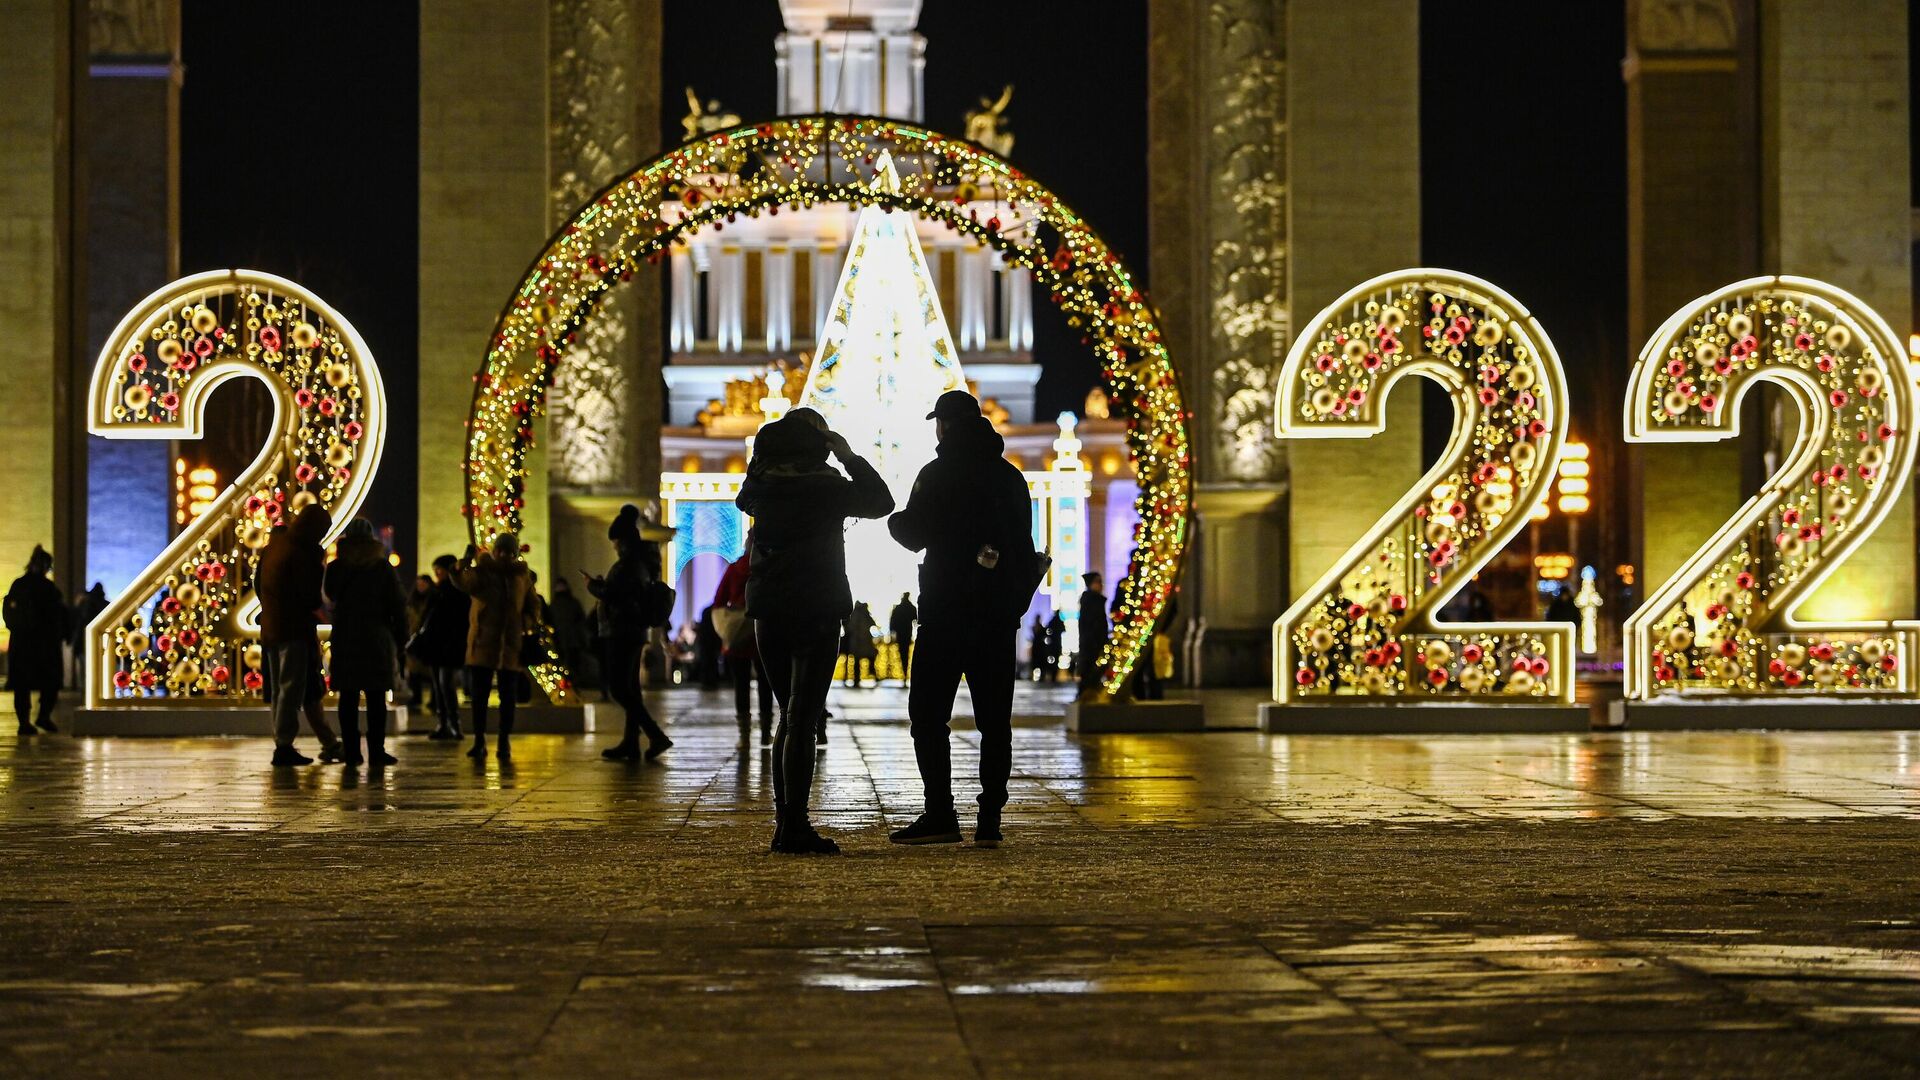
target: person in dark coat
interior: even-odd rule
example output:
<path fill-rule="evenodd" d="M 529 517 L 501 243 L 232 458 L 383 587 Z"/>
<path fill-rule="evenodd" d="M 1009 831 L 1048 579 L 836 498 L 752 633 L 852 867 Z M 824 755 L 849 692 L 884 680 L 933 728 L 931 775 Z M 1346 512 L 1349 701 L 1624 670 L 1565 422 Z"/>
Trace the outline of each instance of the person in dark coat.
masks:
<path fill-rule="evenodd" d="M 345 746 L 344 763 L 356 767 L 364 761 L 376 769 L 396 763 L 386 751 L 386 693 L 396 685 L 398 644 L 406 627 L 406 604 L 385 549 L 367 518 L 354 518 L 336 543 L 336 556 L 326 569 L 323 586 L 332 614 L 330 668 L 332 687 L 337 694 L 341 733 Z M 361 758 L 359 705 L 364 696 L 366 712 L 366 754 Z"/>
<path fill-rule="evenodd" d="M 720 684 L 720 668 L 724 642 L 714 625 L 712 606 L 702 609 L 694 628 L 694 654 L 693 673 L 703 690 L 716 690 Z"/>
<path fill-rule="evenodd" d="M 1065 622 L 1063 615 L 1056 610 L 1046 624 L 1045 681 L 1056 684 L 1059 679 L 1061 661 L 1064 648 Z"/>
<path fill-rule="evenodd" d="M 1101 654 L 1110 639 L 1110 628 L 1107 599 L 1102 590 L 1103 582 L 1101 574 L 1094 572 L 1082 575 L 1085 588 L 1079 600 L 1078 632 L 1079 638 L 1077 652 L 1080 695 L 1086 696 L 1097 692 L 1101 684 Z"/>
<path fill-rule="evenodd" d="M 557 576 L 552 584 L 552 595 L 547 601 L 546 612 L 558 658 L 578 680 L 589 644 L 589 635 L 586 625 L 586 614 L 565 577 Z"/>
<path fill-rule="evenodd" d="M 429 739 L 458 741 L 463 738 L 458 699 L 460 679 L 464 664 L 471 601 L 453 579 L 459 560 L 451 554 L 442 554 L 432 562 L 433 580 L 422 619 L 409 647 L 409 653 L 427 666 L 430 672 L 434 709 L 438 724 Z"/>
<path fill-rule="evenodd" d="M 872 674 L 879 653 L 873 636 L 876 625 L 868 605 L 862 601 L 856 603 L 845 624 L 845 641 L 843 652 L 848 658 L 845 676 L 848 686 L 861 688 L 863 673 Z"/>
<path fill-rule="evenodd" d="M 271 763 L 277 767 L 312 764 L 293 747 L 303 709 L 323 744 L 322 760 L 337 760 L 342 748 L 323 720 L 315 721 L 324 686 L 317 629 L 322 604 L 325 563 L 324 543 L 332 521 L 326 507 L 314 502 L 300 511 L 289 527 L 274 531 L 256 569 L 256 594 L 260 603 L 261 646 L 266 655 L 273 688 L 272 709 L 275 725 L 275 752 Z"/>
<path fill-rule="evenodd" d="M 432 593 L 433 579 L 425 574 L 416 577 L 406 596 L 407 636 L 404 640 L 401 660 L 406 676 L 409 708 L 424 709 L 427 705 L 427 695 L 431 680 L 431 667 L 412 652 L 412 642 L 424 624 Z"/>
<path fill-rule="evenodd" d="M 919 641 L 909 694 L 910 724 L 926 807 L 917 820 L 890 836 L 896 844 L 956 843 L 961 839 L 951 790 L 949 730 L 955 696 L 963 676 L 970 688 L 980 743 L 980 790 L 975 844 L 996 847 L 1011 768 L 1011 711 L 1016 668 L 1016 638 L 1035 586 L 1030 493 L 1021 471 L 1004 458 L 1004 443 L 970 393 L 953 390 L 941 396 L 928 417 L 936 422 L 937 457 L 919 473 L 906 507 L 889 520 L 890 533 L 904 548 L 925 553 L 920 569 Z"/>
<path fill-rule="evenodd" d="M 918 613 L 910 594 L 903 594 L 901 599 L 892 609 L 889 616 L 889 629 L 894 639 L 899 654 L 902 686 L 909 685 L 909 676 L 914 636 Z"/>
<path fill-rule="evenodd" d="M 621 743 L 601 753 L 607 760 L 632 761 L 642 757 L 639 738 L 643 731 L 647 737 L 646 760 L 655 760 L 674 744 L 651 715 L 645 701 L 640 676 L 640 666 L 651 629 L 648 596 L 660 576 L 659 546 L 642 538 L 638 507 L 626 504 L 609 527 L 609 536 L 616 549 L 617 560 L 604 578 L 586 575 L 589 592 L 596 597 L 603 647 L 602 676 L 610 696 L 624 708 L 626 726 Z"/>
<path fill-rule="evenodd" d="M 752 619 L 745 617 L 747 583 L 751 566 L 751 540 L 749 536 L 748 549 L 728 566 L 717 586 L 713 601 L 714 611 L 737 612 L 744 628 L 724 644 L 724 660 L 735 689 L 736 716 L 739 733 L 739 749 L 747 748 L 751 726 L 754 683 L 758 683 L 761 743 L 765 746 L 771 742 L 773 689 L 759 660 Z"/>
<path fill-rule="evenodd" d="M 467 756 L 481 761 L 487 756 L 486 719 L 488 700 L 497 682 L 499 690 L 499 730 L 494 754 L 502 763 L 512 758 L 510 738 L 515 718 L 519 679 L 525 678 L 521 647 L 529 622 L 537 613 L 532 573 L 521 556 L 518 536 L 506 531 L 495 536 L 487 552 L 480 552 L 471 545 L 456 572 L 455 581 L 471 600 L 465 655 L 472 699 L 472 725 L 474 740 Z"/>
<path fill-rule="evenodd" d="M 875 468 L 853 451 L 844 437 L 828 430 L 810 410 L 798 410 L 760 429 L 753 445 L 753 458 L 735 504 L 754 519 L 746 611 L 756 622 L 757 646 L 782 711 L 774 743 L 776 822 L 772 851 L 791 854 L 837 854 L 839 846 L 813 829 L 808 812 L 814 772 L 814 746 L 824 723 L 827 691 L 832 681 L 842 623 L 854 607 L 846 571 L 844 529 L 847 518 L 879 518 L 893 510 L 893 497 Z M 848 473 L 844 477 L 826 462 L 830 453 Z"/>
<path fill-rule="evenodd" d="M 58 586 L 48 577 L 53 565 L 52 555 L 36 544 L 23 575 L 14 581 L 4 599 L 4 622 L 10 634 L 8 684 L 13 693 L 20 735 L 24 737 L 37 733 L 32 710 L 32 693 L 39 692 L 38 731 L 57 732 L 53 716 L 63 679 L 64 668 L 62 648 L 70 632 L 68 608 Z"/>
<path fill-rule="evenodd" d="M 85 677 L 86 652 L 89 642 L 87 630 L 93 620 L 99 616 L 109 605 L 102 582 L 95 582 L 87 592 L 78 597 L 71 613 L 72 628 L 70 638 L 72 661 L 75 671 L 71 682 L 78 687 Z"/>

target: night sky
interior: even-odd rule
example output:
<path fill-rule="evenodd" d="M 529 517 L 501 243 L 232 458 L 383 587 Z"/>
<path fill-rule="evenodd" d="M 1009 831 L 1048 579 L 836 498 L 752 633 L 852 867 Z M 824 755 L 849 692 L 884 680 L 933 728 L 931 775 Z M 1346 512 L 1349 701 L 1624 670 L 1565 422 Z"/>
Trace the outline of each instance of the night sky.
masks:
<path fill-rule="evenodd" d="M 395 417 L 413 414 L 416 328 L 417 26 L 412 4 L 353 5 L 196 0 L 185 6 L 182 198 L 182 272 L 242 264 L 299 279 L 339 308 L 364 333 L 382 366 Z M 1498 21 L 1479 5 L 1428 4 L 1422 30 L 1423 261 L 1478 274 L 1502 285 L 1540 316 L 1567 363 L 1576 405 L 1575 433 L 1609 439 L 1623 370 L 1637 343 L 1625 341 L 1624 17 L 1619 3 L 1502 5 Z M 1145 1 L 1124 0 L 1088 5 L 1010 0 L 928 0 L 920 26 L 929 39 L 926 82 L 929 126 L 957 133 L 966 109 L 1011 81 L 1015 159 L 1082 213 L 1145 276 Z M 677 141 L 686 84 L 750 119 L 774 108 L 773 39 L 780 25 L 776 0 L 733 0 L 728 31 L 716 32 L 712 5 L 671 0 L 667 13 L 662 127 Z M 1041 384 L 1041 415 L 1079 403 L 1096 368 L 1046 304 L 1040 304 L 1037 351 L 1048 368 Z M 414 514 L 413 432 L 395 431 L 368 513 L 400 527 L 402 549 Z"/>

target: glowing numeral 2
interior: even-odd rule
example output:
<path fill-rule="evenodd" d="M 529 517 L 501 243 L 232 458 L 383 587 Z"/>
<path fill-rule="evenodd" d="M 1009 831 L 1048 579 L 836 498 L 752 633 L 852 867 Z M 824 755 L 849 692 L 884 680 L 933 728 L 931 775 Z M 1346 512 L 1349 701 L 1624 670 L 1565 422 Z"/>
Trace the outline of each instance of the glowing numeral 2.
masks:
<path fill-rule="evenodd" d="M 202 439 L 207 402 L 217 387 L 240 376 L 259 379 L 271 389 L 275 407 L 274 437 L 250 464 L 88 627 L 87 702 L 96 707 L 160 696 L 237 704 L 253 698 L 262 680 L 257 634 L 257 602 L 250 593 L 254 569 L 272 528 L 315 501 L 331 510 L 336 534 L 361 506 L 376 472 L 383 448 L 385 399 L 378 369 L 360 335 L 331 308 L 293 282 L 263 273 L 237 270 L 195 274 L 164 287 L 133 308 L 109 337 L 91 377 L 89 431 L 107 439 Z"/>
<path fill-rule="evenodd" d="M 1488 282 L 1446 270 L 1416 269 L 1385 275 L 1361 284 L 1319 314 L 1296 339 L 1283 368 L 1276 423 L 1282 438 L 1363 438 L 1384 430 L 1384 398 L 1402 376 L 1421 375 L 1444 385 L 1454 401 L 1457 417 L 1452 438 L 1438 464 L 1275 623 L 1275 699 L 1281 703 L 1355 695 L 1408 698 L 1571 702 L 1573 626 L 1534 622 L 1440 623 L 1435 613 L 1525 526 L 1533 507 L 1546 497 L 1567 424 L 1565 379 L 1560 361 L 1544 331 L 1522 306 Z"/>
<path fill-rule="evenodd" d="M 1633 700 L 1664 693 L 1914 692 L 1912 662 L 1920 636 L 1920 623 L 1806 624 L 1794 619 L 1795 610 L 1874 530 L 1897 500 L 1914 467 L 1913 388 L 1899 340 L 1883 319 L 1855 297 L 1820 281 L 1768 276 L 1735 283 L 1693 302 L 1670 317 L 1644 347 L 1628 390 L 1624 424 L 1629 442 L 1719 441 L 1737 436 L 1740 398 L 1764 380 L 1785 387 L 1801 418 L 1797 441 L 1762 488 L 1625 622 L 1625 692 Z"/>

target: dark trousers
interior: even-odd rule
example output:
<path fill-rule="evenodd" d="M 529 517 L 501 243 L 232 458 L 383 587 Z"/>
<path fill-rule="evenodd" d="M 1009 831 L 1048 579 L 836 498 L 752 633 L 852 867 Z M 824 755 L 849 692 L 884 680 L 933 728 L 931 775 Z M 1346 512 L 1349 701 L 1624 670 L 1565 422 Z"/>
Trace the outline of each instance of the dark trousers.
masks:
<path fill-rule="evenodd" d="M 350 755 L 358 753 L 361 734 L 359 713 L 361 697 L 366 701 L 366 740 L 369 756 L 383 752 L 387 725 L 387 706 L 384 690 L 351 688 L 336 686 L 341 734 Z"/>
<path fill-rule="evenodd" d="M 908 684 L 911 667 L 911 659 L 914 642 L 914 635 L 911 631 L 906 633 L 896 633 L 896 643 L 898 648 L 902 674 L 901 677 L 903 686 Z"/>
<path fill-rule="evenodd" d="M 806 818 L 814 772 L 816 734 L 824 718 L 828 690 L 833 680 L 840 629 L 835 620 L 787 625 L 762 619 L 756 622 L 756 639 L 761 660 L 782 712 L 773 747 L 776 804 L 778 813 L 802 819 Z"/>
<path fill-rule="evenodd" d="M 1110 640 L 1106 637 L 1083 639 L 1078 654 L 1080 668 L 1079 681 L 1082 693 L 1090 693 L 1098 691 L 1101 687 L 1103 670 L 1101 662 L 1101 654 Z"/>
<path fill-rule="evenodd" d="M 976 725 L 980 738 L 980 809 L 997 812 L 1008 801 L 1007 785 L 1011 769 L 1011 710 L 1016 669 L 1015 646 L 1016 627 L 961 624 L 922 624 L 914 657 L 908 709 L 916 759 L 924 789 L 928 815 L 953 814 L 949 727 L 960 679 L 965 678 L 971 692 Z"/>
<path fill-rule="evenodd" d="M 32 714 L 31 701 L 32 689 L 15 689 L 13 693 L 16 712 L 20 726 L 24 727 L 29 726 Z M 40 696 L 38 716 L 38 722 L 43 726 L 49 724 L 59 697 L 58 687 L 39 691 Z"/>
<path fill-rule="evenodd" d="M 730 656 L 727 660 L 735 691 L 736 715 L 741 733 L 745 735 L 750 730 L 754 692 L 754 682 L 758 682 L 758 696 L 762 733 L 771 730 L 773 715 L 773 688 L 759 660 Z"/>
<path fill-rule="evenodd" d="M 607 639 L 604 652 L 603 675 L 608 693 L 623 709 L 625 716 L 624 744 L 637 745 L 639 734 L 644 731 L 651 745 L 666 740 L 666 735 L 653 718 L 645 703 L 640 680 L 640 664 L 645 645 L 644 636 L 622 634 Z"/>
<path fill-rule="evenodd" d="M 500 714 L 499 735 L 503 740 L 511 735 L 515 719 L 519 673 L 504 669 L 469 667 L 470 689 L 472 697 L 473 733 L 478 739 L 486 734 L 486 713 L 488 700 L 497 674 L 499 686 Z"/>
<path fill-rule="evenodd" d="M 433 701 L 433 711 L 440 724 L 457 730 L 459 725 L 459 710 L 458 693 L 460 668 L 451 666 L 436 666 L 431 669 L 431 682 Z"/>

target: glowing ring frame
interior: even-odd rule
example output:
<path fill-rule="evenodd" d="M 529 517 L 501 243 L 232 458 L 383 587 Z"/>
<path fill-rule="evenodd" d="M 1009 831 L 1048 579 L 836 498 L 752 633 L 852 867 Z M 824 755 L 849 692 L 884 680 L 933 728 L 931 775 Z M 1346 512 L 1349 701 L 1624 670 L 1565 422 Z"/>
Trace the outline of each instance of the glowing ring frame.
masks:
<path fill-rule="evenodd" d="M 384 388 L 378 366 L 358 330 L 328 304 L 293 281 L 264 272 L 238 269 L 204 272 L 179 279 L 150 294 L 127 313 L 106 340 L 91 376 L 87 416 L 90 434 L 112 439 L 196 441 L 204 437 L 206 406 L 214 391 L 232 379 L 255 378 L 270 389 L 274 405 L 272 439 L 190 526 L 182 531 L 88 627 L 85 702 L 92 708 L 165 705 L 253 705 L 258 697 L 240 686 L 252 665 L 241 662 L 249 639 L 257 637 L 259 606 L 248 581 L 256 559 L 239 537 L 224 555 L 210 547 L 200 565 L 217 562 L 236 580 L 193 583 L 207 598 L 208 610 L 193 629 L 213 652 L 194 662 L 215 661 L 231 671 L 224 689 L 168 699 L 117 696 L 106 655 L 125 639 L 131 621 L 174 579 L 189 579 L 189 557 L 207 538 L 244 525 L 263 530 L 268 520 L 237 505 L 255 493 L 277 458 L 306 457 L 324 431 L 358 424 L 361 434 L 336 440 L 350 452 L 344 466 L 350 475 L 332 496 L 313 495 L 310 486 L 277 475 L 269 489 L 294 510 L 301 494 L 324 501 L 334 517 L 327 543 L 340 533 L 364 501 L 380 465 L 386 432 Z M 195 305 L 243 304 L 247 295 L 263 294 L 262 305 L 295 303 L 318 320 L 315 350 L 339 345 L 333 356 L 351 380 L 332 388 L 309 356 L 301 389 L 259 360 L 259 330 L 241 340 L 227 340 L 180 374 L 131 372 L 126 362 L 136 351 L 144 355 L 149 342 L 184 341 L 180 310 Z M 130 382 L 158 383 L 163 374 L 180 395 L 177 407 L 148 419 L 118 415 Z M 316 408 L 331 388 L 351 402 L 338 416 L 306 417 L 296 392 L 324 386 L 311 405 Z M 278 353 L 291 359 L 300 348 L 291 339 L 298 317 L 289 312 L 271 326 L 285 339 Z M 223 333 L 247 322 L 244 312 L 223 315 L 212 307 Z M 245 600 L 216 603 L 216 596 Z M 197 336 L 212 341 L 211 330 Z"/>
<path fill-rule="evenodd" d="M 1519 621 L 1456 623 L 1434 621 L 1433 616 L 1528 524 L 1530 512 L 1548 493 L 1570 414 L 1563 368 L 1549 336 L 1522 304 L 1488 281 L 1452 270 L 1419 268 L 1386 273 L 1356 286 L 1301 326 L 1282 369 L 1274 415 L 1280 438 L 1365 438 L 1386 430 L 1386 398 L 1401 379 L 1418 374 L 1440 383 L 1454 400 L 1455 430 L 1439 461 L 1274 623 L 1274 700 L 1279 703 L 1385 700 L 1396 702 L 1571 703 L 1574 695 L 1574 628 L 1571 624 Z M 1483 456 L 1488 469 L 1496 456 L 1513 470 L 1511 504 L 1495 512 L 1455 494 L 1480 537 L 1462 536 L 1462 558 L 1442 564 L 1447 576 L 1436 582 L 1410 561 L 1424 515 L 1438 485 L 1467 470 L 1480 426 L 1491 418 L 1522 419 L 1545 415 L 1540 431 L 1513 441 L 1509 452 Z M 1439 356 L 1430 344 L 1406 345 L 1400 338 L 1417 336 L 1424 325 L 1461 318 L 1477 333 L 1483 325 L 1498 328 L 1488 343 L 1465 335 L 1444 348 L 1462 354 L 1456 359 Z M 1345 586 L 1363 564 L 1399 566 L 1400 592 L 1362 597 Z M 1400 652 L 1402 638 L 1445 643 L 1450 655 L 1437 663 Z M 1494 661 L 1517 656 L 1538 662 L 1524 684 Z M 1325 630 L 1331 645 L 1308 658 L 1296 637 Z M 1414 688 L 1411 669 L 1447 674 L 1443 685 Z M 1356 641 L 1378 641 L 1361 664 L 1341 663 L 1362 648 Z M 1337 610 L 1342 598 L 1362 609 L 1358 617 Z M 1317 674 L 1312 684 L 1296 685 L 1309 669 Z M 1487 370 L 1497 371 L 1495 383 L 1474 377 Z M 1482 404 L 1481 389 L 1497 395 L 1494 404 Z M 1517 404 L 1523 395 L 1536 401 L 1526 409 Z M 1403 321 L 1387 326 L 1390 309 Z M 1524 386 L 1515 373 L 1532 370 Z"/>
<path fill-rule="evenodd" d="M 1126 442 L 1141 485 L 1140 518 L 1129 575 L 1119 586 L 1119 611 L 1102 662 L 1107 693 L 1121 693 L 1174 589 L 1183 559 L 1191 507 L 1191 453 L 1180 383 L 1151 307 L 1123 264 L 1092 228 L 1021 170 L 977 145 L 887 118 L 815 115 L 734 126 L 670 150 L 599 191 L 552 236 L 502 310 L 476 382 L 464 464 L 470 538 L 481 547 L 502 531 L 519 531 L 525 484 L 525 454 L 563 352 L 609 291 L 685 233 L 735 218 L 820 203 L 878 204 L 942 222 L 997 249 L 1027 268 L 1096 351 L 1118 412 L 1129 417 Z M 873 189 L 869 176 L 882 150 L 890 154 L 903 179 L 899 195 Z M 533 672 L 550 693 L 565 686 L 565 673 L 550 662 Z M 684 213 L 664 217 L 662 203 L 679 203 Z"/>
<path fill-rule="evenodd" d="M 1625 620 L 1624 696 L 1643 701 L 1662 693 L 1788 697 L 1841 693 L 1914 694 L 1919 683 L 1920 621 L 1803 624 L 1795 612 L 1882 523 L 1912 475 L 1916 459 L 1914 375 L 1899 337 L 1880 315 L 1854 295 L 1822 281 L 1787 276 L 1763 276 L 1735 282 L 1682 306 L 1661 325 L 1642 349 L 1625 398 L 1624 434 L 1628 442 L 1721 441 L 1740 437 L 1739 403 L 1755 386 L 1769 381 L 1786 389 L 1802 420 L 1795 448 L 1757 492 Z M 1794 550 L 1819 561 L 1810 577 L 1740 588 L 1737 578 L 1750 564 L 1737 556 L 1751 539 L 1786 527 L 1774 510 L 1796 496 L 1819 511 L 1804 529 L 1831 524 L 1837 493 L 1854 506 L 1854 487 L 1869 487 L 1858 471 L 1869 451 L 1876 466 L 1871 514 L 1809 553 L 1804 540 Z M 1793 638 L 1837 638 L 1840 649 L 1826 667 L 1860 663 L 1862 642 L 1876 639 L 1896 665 L 1890 677 L 1876 676 L 1871 685 L 1834 686 L 1806 680 L 1809 644 Z M 1691 655 L 1698 640 L 1711 636 L 1730 643 L 1733 656 L 1702 656 L 1698 675 L 1663 677 L 1652 656 L 1666 645 L 1688 598 L 1699 607 L 1678 650 Z M 1737 315 L 1751 323 L 1753 362 L 1727 355 L 1728 323 Z M 1788 303 L 1807 313 L 1814 326 L 1789 325 L 1769 317 Z M 1762 674 L 1788 645 L 1797 646 L 1799 662 Z M 1827 316 L 1848 332 L 1843 345 L 1828 339 Z M 1757 625 L 1749 626 L 1737 608 L 1754 606 L 1761 605 Z M 1858 382 L 1869 369 L 1877 383 L 1872 395 L 1861 394 Z M 1783 680 L 1788 670 L 1798 672 L 1805 689 L 1791 689 Z M 1843 478 L 1819 477 L 1815 467 L 1844 469 Z M 1784 604 L 1768 602 L 1776 587 L 1787 590 Z M 1831 357 L 1828 371 L 1820 371 L 1818 357 Z M 1730 589 L 1734 604 L 1720 602 Z"/>

